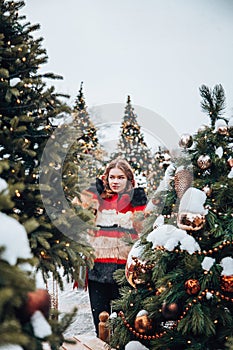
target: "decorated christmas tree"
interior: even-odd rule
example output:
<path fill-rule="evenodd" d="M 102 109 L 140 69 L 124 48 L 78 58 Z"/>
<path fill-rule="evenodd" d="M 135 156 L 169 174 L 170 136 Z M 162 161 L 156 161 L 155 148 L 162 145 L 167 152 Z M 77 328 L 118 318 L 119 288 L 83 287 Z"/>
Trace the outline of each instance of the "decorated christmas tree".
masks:
<path fill-rule="evenodd" d="M 152 168 L 151 161 L 152 163 L 152 157 L 151 152 L 148 147 L 144 140 L 144 136 L 138 123 L 137 118 L 131 103 L 130 96 L 128 96 L 127 102 L 123 119 L 121 126 L 121 131 L 119 141 L 117 147 L 117 151 L 111 155 L 111 159 L 120 156 L 126 159 L 134 170 L 136 178 L 139 177 L 139 182 L 143 182 L 141 178 L 142 176 L 146 178 Z"/>
<path fill-rule="evenodd" d="M 110 320 L 113 333 L 111 342 L 114 348 L 122 350 L 158 349 L 206 349 L 228 349 L 232 347 L 233 321 L 233 221 L 232 207 L 233 187 L 233 120 L 224 116 L 225 102 L 225 92 L 220 84 L 211 89 L 204 85 L 200 89 L 202 100 L 201 104 L 203 111 L 207 113 L 210 119 L 210 125 L 203 126 L 194 135 L 184 134 L 180 137 L 179 149 L 171 151 L 172 161 L 166 170 L 164 178 L 153 196 L 153 201 L 144 223 L 144 229 L 140 239 L 133 245 L 129 255 L 125 271 L 121 270 L 115 277 L 122 286 L 120 299 L 115 302 L 115 309 L 119 310 L 119 314 L 112 314 Z"/>
<path fill-rule="evenodd" d="M 82 161 L 82 168 L 84 172 L 85 171 L 87 179 L 88 178 L 94 179 L 98 174 L 102 164 L 103 150 L 101 149 L 97 135 L 97 129 L 91 120 L 87 108 L 84 97 L 83 90 L 83 81 L 80 87 L 79 93 L 76 99 L 72 114 L 73 118 L 72 122 L 73 126 L 76 130 L 77 134 L 77 146 L 80 150 L 77 154 L 78 160 Z"/>

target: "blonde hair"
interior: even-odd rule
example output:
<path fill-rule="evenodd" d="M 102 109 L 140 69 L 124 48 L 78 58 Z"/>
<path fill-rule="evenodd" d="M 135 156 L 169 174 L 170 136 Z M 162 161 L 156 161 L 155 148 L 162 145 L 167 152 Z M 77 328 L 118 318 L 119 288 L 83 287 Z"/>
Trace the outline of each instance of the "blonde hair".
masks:
<path fill-rule="evenodd" d="M 114 192 L 110 189 L 108 179 L 110 170 L 116 168 L 120 169 L 126 176 L 128 181 L 125 189 L 126 193 L 136 186 L 135 185 L 134 174 L 132 169 L 128 162 L 124 159 L 119 157 L 110 162 L 107 166 L 103 175 L 103 178 L 104 190 L 101 196 L 103 198 L 110 198 L 113 196 Z"/>

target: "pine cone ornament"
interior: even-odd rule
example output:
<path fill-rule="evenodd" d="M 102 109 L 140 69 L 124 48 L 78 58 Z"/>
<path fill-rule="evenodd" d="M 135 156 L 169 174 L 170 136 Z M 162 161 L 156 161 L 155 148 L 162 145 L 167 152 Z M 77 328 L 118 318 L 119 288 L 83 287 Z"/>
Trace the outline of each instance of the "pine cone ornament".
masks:
<path fill-rule="evenodd" d="M 183 169 L 176 171 L 174 178 L 175 191 L 176 191 L 178 198 L 181 198 L 187 189 L 192 186 L 191 185 L 193 180 L 193 175 L 190 170 L 186 169 Z"/>

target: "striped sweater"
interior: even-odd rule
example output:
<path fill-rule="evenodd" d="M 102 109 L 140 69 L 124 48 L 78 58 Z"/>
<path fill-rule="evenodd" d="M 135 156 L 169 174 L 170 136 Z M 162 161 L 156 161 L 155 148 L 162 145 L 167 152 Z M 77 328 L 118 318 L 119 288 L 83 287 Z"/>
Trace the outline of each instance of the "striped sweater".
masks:
<path fill-rule="evenodd" d="M 133 189 L 130 193 L 119 194 L 115 194 L 110 198 L 103 199 L 100 197 L 100 193 L 93 188 L 89 189 L 88 192 L 96 202 L 96 222 L 97 230 L 94 230 L 90 236 L 90 243 L 95 251 L 95 261 L 93 269 L 89 271 L 88 276 L 90 280 L 106 283 L 115 283 L 113 276 L 114 271 L 119 268 L 124 268 L 127 260 L 128 254 L 131 248 L 124 240 L 124 237 L 131 237 L 132 240 L 138 240 L 138 234 L 134 228 L 133 221 L 135 212 L 139 211 L 143 211 L 146 205 L 147 199 L 143 188 L 138 187 Z"/>

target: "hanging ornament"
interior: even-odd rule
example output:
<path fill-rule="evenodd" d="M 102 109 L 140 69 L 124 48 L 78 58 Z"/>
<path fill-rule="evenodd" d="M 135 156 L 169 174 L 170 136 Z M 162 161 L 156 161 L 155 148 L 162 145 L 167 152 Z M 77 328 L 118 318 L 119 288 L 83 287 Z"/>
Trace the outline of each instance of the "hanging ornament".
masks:
<path fill-rule="evenodd" d="M 178 214 L 177 224 L 179 228 L 183 230 L 194 231 L 200 230 L 204 225 L 205 223 L 205 216 L 200 214 L 194 213 L 187 213 L 183 212 Z"/>
<path fill-rule="evenodd" d="M 225 120 L 221 119 L 218 119 L 215 124 L 215 128 L 214 132 L 216 132 L 220 134 L 221 135 L 227 135 L 228 133 L 228 127 Z"/>
<path fill-rule="evenodd" d="M 28 292 L 27 297 L 25 304 L 21 307 L 20 312 L 20 318 L 22 322 L 28 322 L 35 311 L 41 311 L 41 312 L 47 320 L 48 319 L 50 311 L 51 301 L 50 295 L 46 289 L 38 289 L 34 291 Z"/>
<path fill-rule="evenodd" d="M 178 304 L 174 302 L 174 303 L 169 304 L 165 303 L 163 303 L 162 308 L 162 313 L 163 317 L 167 320 L 177 320 L 179 313 L 180 312 Z"/>
<path fill-rule="evenodd" d="M 136 242 L 135 242 L 128 255 L 128 256 L 125 268 L 125 275 L 127 280 L 132 287 L 136 288 L 137 286 L 138 285 L 146 283 L 147 280 L 148 282 L 150 275 L 150 271 L 148 274 L 147 268 L 145 262 L 142 262 L 141 257 L 143 250 L 142 245 L 141 247 L 139 241 L 138 241 Z"/>
<path fill-rule="evenodd" d="M 178 198 L 181 198 L 185 192 L 191 185 L 193 180 L 193 176 L 191 172 L 187 169 L 177 169 L 175 173 L 174 180 L 175 191 L 176 191 Z"/>
<path fill-rule="evenodd" d="M 229 293 L 233 293 L 233 272 L 232 274 L 233 268 L 233 258 L 230 256 L 225 256 L 220 262 L 221 268 L 222 266 L 221 279 L 221 289 L 225 292 Z"/>
<path fill-rule="evenodd" d="M 221 289 L 225 292 L 229 293 L 233 293 L 233 275 L 228 275 L 230 276 L 224 275 L 222 276 L 221 277 Z"/>
<path fill-rule="evenodd" d="M 181 137 L 179 141 L 179 146 L 183 148 L 189 148 L 191 147 L 193 143 L 193 139 L 191 135 L 187 134 L 183 134 L 182 136 L 181 134 Z"/>
<path fill-rule="evenodd" d="M 152 328 L 152 321 L 148 316 L 148 312 L 145 310 L 141 310 L 136 316 L 134 324 L 134 327 L 136 331 L 142 334 L 148 333 Z"/>
<path fill-rule="evenodd" d="M 209 211 L 204 208 L 204 204 L 206 199 L 206 194 L 202 191 L 191 186 L 185 193 L 181 199 L 177 219 L 177 224 L 180 229 L 193 231 L 200 230 L 204 226 L 205 222 L 205 216 Z"/>
<path fill-rule="evenodd" d="M 205 193 L 207 197 L 210 197 L 212 193 L 212 189 L 207 183 L 202 189 L 203 192 L 204 190 L 204 194 Z"/>
<path fill-rule="evenodd" d="M 194 279 L 190 279 L 185 282 L 185 288 L 186 292 L 190 295 L 196 295 L 200 290 L 200 284 L 198 280 Z"/>
<path fill-rule="evenodd" d="M 211 159 L 209 155 L 200 155 L 198 159 L 197 160 L 197 165 L 198 165 L 200 169 L 204 170 L 209 168 L 210 167 L 212 163 Z"/>

